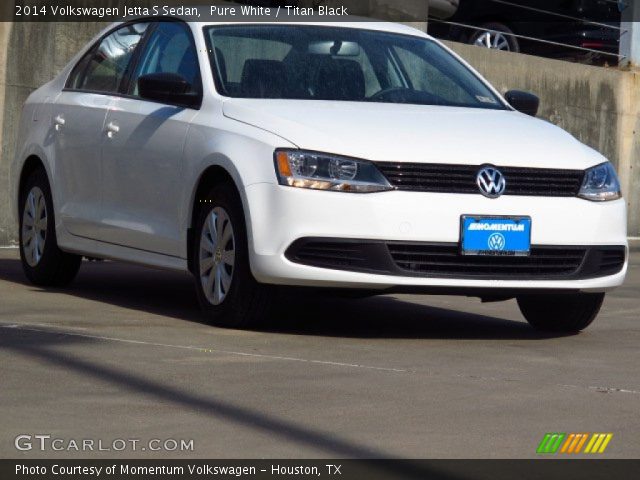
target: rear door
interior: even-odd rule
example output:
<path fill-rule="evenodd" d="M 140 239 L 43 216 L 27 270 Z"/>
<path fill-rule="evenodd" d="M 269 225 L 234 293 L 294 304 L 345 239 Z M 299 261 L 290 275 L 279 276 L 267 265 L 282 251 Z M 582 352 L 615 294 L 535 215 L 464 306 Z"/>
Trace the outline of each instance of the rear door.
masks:
<path fill-rule="evenodd" d="M 100 236 L 101 149 L 104 139 L 104 125 L 107 113 L 124 78 L 134 53 L 149 23 L 141 23 L 124 26 L 107 35 L 85 55 L 73 69 L 65 87 L 53 106 L 52 125 L 51 129 L 55 152 L 55 183 L 59 190 L 59 202 L 60 219 L 69 232 L 76 235 L 96 239 Z"/>
<path fill-rule="evenodd" d="M 109 132 L 103 147 L 102 170 L 103 220 L 101 236 L 108 242 L 166 255 L 179 256 L 182 233 L 180 226 L 180 206 L 184 188 L 182 177 L 183 149 L 190 123 L 197 113 L 197 109 L 145 100 L 138 95 L 137 81 L 140 76 L 153 73 L 173 73 L 183 76 L 201 98 L 202 91 L 197 52 L 190 28 L 184 22 L 168 21 L 155 24 L 133 71 L 126 96 L 115 100 L 107 116 L 105 128 Z"/>

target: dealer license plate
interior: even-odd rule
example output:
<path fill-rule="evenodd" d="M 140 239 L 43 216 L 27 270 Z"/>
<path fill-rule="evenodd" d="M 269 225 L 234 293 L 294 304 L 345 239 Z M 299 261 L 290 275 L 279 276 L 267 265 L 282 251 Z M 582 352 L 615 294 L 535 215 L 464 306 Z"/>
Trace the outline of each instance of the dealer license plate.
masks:
<path fill-rule="evenodd" d="M 469 215 L 463 215 L 461 219 L 461 254 L 466 255 L 509 256 L 526 256 L 530 254 L 531 218 L 526 216 L 518 217 L 496 217 Z"/>

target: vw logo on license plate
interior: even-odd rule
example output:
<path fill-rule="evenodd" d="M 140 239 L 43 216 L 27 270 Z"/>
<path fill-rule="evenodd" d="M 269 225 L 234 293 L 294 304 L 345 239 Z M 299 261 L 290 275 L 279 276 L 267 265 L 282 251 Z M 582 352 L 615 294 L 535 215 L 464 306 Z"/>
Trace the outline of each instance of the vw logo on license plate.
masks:
<path fill-rule="evenodd" d="M 489 250 L 496 251 L 503 251 L 506 246 L 506 239 L 502 234 L 498 233 L 494 233 L 489 236 L 488 243 Z"/>

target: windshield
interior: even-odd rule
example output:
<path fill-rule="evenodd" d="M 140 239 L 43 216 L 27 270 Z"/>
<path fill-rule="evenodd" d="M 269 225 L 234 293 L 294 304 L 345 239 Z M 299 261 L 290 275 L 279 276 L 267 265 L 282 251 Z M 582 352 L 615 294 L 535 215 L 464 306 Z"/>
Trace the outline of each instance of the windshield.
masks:
<path fill-rule="evenodd" d="M 468 69 L 434 41 L 424 38 L 384 32 L 349 28 L 293 25 L 235 25 L 205 28 L 217 90 L 225 96 L 247 98 L 298 99 L 457 106 L 477 108 L 506 109 L 504 105 L 493 92 Z"/>

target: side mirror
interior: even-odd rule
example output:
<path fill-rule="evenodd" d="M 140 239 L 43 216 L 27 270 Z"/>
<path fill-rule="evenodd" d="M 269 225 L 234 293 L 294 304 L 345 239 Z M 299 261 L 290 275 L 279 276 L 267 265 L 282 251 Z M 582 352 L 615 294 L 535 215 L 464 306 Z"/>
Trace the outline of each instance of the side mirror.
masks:
<path fill-rule="evenodd" d="M 183 77 L 174 73 L 152 73 L 139 77 L 138 82 L 138 91 L 141 98 L 163 103 L 172 104 L 188 107 L 195 107 L 199 106 L 200 100 L 200 96 L 194 92 L 191 84 Z"/>
<path fill-rule="evenodd" d="M 540 99 L 535 95 L 527 92 L 516 90 L 510 90 L 505 94 L 505 98 L 510 105 L 516 110 L 531 116 L 536 116 L 539 108 Z"/>

